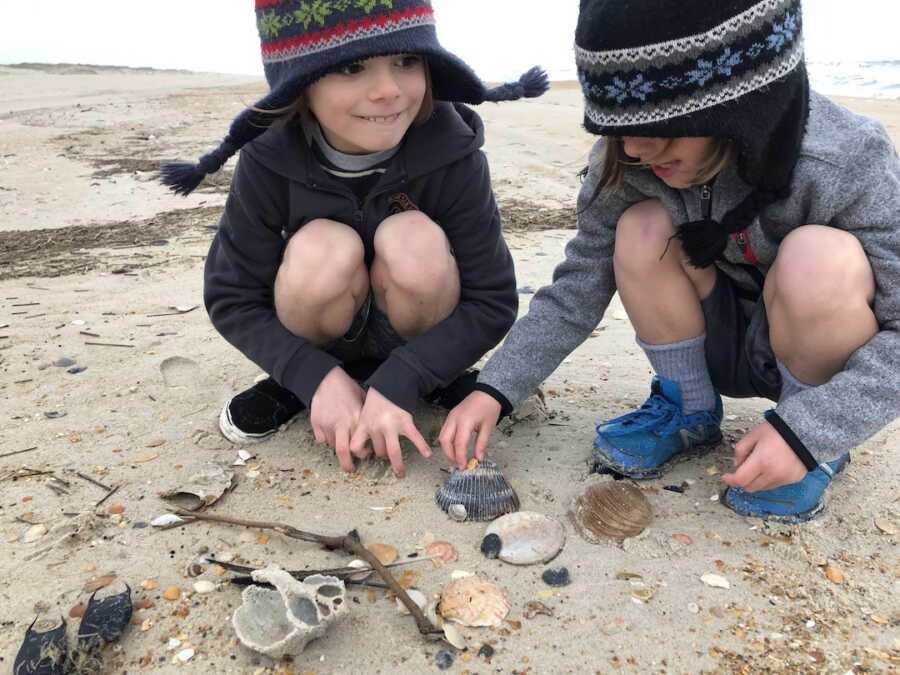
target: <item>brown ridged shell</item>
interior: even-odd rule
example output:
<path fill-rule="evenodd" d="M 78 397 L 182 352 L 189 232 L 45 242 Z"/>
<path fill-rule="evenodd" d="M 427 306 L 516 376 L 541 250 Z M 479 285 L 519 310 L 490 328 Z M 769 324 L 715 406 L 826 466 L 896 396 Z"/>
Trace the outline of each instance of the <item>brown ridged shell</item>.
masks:
<path fill-rule="evenodd" d="M 575 499 L 568 516 L 576 530 L 584 539 L 591 543 L 598 543 L 604 540 L 613 540 L 620 541 L 640 534 L 652 520 L 652 511 L 649 503 L 641 490 L 633 484 L 621 481 L 589 486 L 584 493 Z"/>
<path fill-rule="evenodd" d="M 484 460 L 465 470 L 454 470 L 445 483 L 436 491 L 435 500 L 445 513 L 455 504 L 463 505 L 466 513 L 465 521 L 490 521 L 504 514 L 519 510 L 519 497 L 492 460 Z"/>

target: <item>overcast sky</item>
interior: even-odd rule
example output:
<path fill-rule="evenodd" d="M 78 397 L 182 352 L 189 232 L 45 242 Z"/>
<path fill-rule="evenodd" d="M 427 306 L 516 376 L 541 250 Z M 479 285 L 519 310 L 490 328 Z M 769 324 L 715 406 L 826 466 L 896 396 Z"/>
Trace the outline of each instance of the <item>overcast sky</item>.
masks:
<path fill-rule="evenodd" d="M 0 64 L 25 61 L 82 63 L 177 68 L 205 71 L 262 74 L 252 0 L 154 0 L 148 3 L 117 0 L 1 0 L 0 5 Z M 433 0 L 441 42 L 469 63 L 484 79 L 510 79 L 532 64 L 540 63 L 554 76 L 573 75 L 571 47 L 579 2 L 572 0 Z M 804 15 L 808 59 L 822 61 L 900 60 L 896 31 L 900 21 L 900 0 L 805 0 Z"/>

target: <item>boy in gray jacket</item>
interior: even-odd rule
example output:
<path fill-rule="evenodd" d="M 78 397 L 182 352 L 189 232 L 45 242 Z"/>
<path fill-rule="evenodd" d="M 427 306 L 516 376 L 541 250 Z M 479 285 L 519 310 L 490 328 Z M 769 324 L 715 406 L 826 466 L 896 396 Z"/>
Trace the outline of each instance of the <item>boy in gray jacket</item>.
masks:
<path fill-rule="evenodd" d="M 464 464 L 471 435 L 476 432 L 475 454 L 482 457 L 499 414 L 511 412 L 596 326 L 617 289 L 655 373 L 649 398 L 639 410 L 600 424 L 592 447 L 595 464 L 636 479 L 659 476 L 670 463 L 712 448 L 721 440 L 722 394 L 734 397 L 761 396 L 778 403 L 737 445 L 723 503 L 740 514 L 790 522 L 808 520 L 822 509 L 824 490 L 849 459 L 849 451 L 899 416 L 900 400 L 900 162 L 882 126 L 810 92 L 803 59 L 800 0 L 693 3 L 657 0 L 623 11 L 621 1 L 587 0 L 581 3 L 575 54 L 586 102 L 585 127 L 605 137 L 596 144 L 578 203 L 578 229 L 550 286 L 543 288 L 479 377 L 478 389 L 450 413 L 441 435 L 442 450 L 458 465 Z"/>

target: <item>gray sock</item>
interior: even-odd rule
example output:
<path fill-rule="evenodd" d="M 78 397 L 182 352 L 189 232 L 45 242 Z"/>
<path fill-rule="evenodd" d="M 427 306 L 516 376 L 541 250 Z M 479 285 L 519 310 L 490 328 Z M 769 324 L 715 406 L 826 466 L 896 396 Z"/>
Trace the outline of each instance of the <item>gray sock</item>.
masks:
<path fill-rule="evenodd" d="M 680 386 L 683 402 L 683 410 L 685 414 L 714 410 L 716 405 L 716 395 L 710 378 L 705 356 L 705 333 L 697 337 L 679 342 L 661 345 L 648 344 L 637 338 L 638 345 L 644 350 L 655 372 L 661 377 L 675 382 Z"/>
<path fill-rule="evenodd" d="M 814 386 L 802 382 L 797 379 L 780 360 L 776 360 L 777 367 L 782 377 L 782 387 L 779 402 L 784 401 L 794 395 Z"/>

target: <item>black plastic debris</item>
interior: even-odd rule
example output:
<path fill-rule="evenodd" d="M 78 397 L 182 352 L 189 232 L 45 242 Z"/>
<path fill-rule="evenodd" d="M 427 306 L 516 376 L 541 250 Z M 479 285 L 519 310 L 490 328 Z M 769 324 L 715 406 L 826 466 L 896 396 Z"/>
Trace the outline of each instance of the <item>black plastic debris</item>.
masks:
<path fill-rule="evenodd" d="M 437 653 L 435 660 L 436 666 L 441 670 L 447 670 L 452 666 L 455 660 L 454 654 L 448 650 L 442 650 Z"/>
<path fill-rule="evenodd" d="M 593 473 L 600 475 L 610 475 L 614 481 L 618 481 L 623 480 L 628 477 L 607 466 L 597 463 L 595 463 L 592 469 Z"/>
<path fill-rule="evenodd" d="M 48 631 L 40 633 L 33 630 L 37 617 L 27 629 L 26 634 L 15 660 L 13 670 L 13 675 L 65 675 L 68 671 L 68 661 L 65 620 L 61 619 L 60 625 Z"/>
<path fill-rule="evenodd" d="M 542 575 L 542 580 L 548 585 L 552 587 L 561 587 L 569 585 L 571 583 L 571 579 L 569 571 L 566 567 L 560 567 L 558 568 L 549 568 L 544 571 Z"/>
<path fill-rule="evenodd" d="M 484 556 L 489 559 L 497 559 L 502 548 L 502 542 L 499 536 L 494 533 L 492 533 L 485 536 L 481 544 L 480 549 Z"/>
<path fill-rule="evenodd" d="M 667 491 L 674 492 L 680 494 L 684 494 L 685 488 L 679 485 L 667 485 L 662 488 Z"/>
<path fill-rule="evenodd" d="M 90 653 L 107 643 L 115 642 L 120 638 L 129 624 L 133 610 L 130 587 L 126 584 L 126 590 L 121 593 L 96 600 L 96 592 L 92 594 L 79 627 L 77 641 L 79 651 Z"/>

